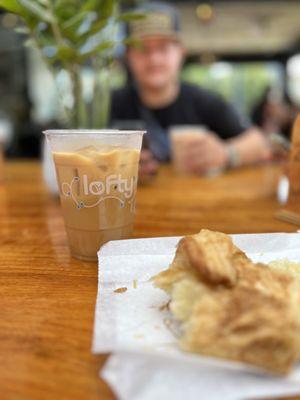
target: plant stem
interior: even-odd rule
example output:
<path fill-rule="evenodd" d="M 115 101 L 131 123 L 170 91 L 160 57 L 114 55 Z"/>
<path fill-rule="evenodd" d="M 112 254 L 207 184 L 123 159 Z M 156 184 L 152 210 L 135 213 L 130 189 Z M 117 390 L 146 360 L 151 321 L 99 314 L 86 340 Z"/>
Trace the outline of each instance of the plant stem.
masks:
<path fill-rule="evenodd" d="M 99 63 L 99 60 L 95 60 L 93 65 L 95 73 L 94 82 L 93 94 L 92 109 L 92 126 L 95 128 L 103 128 L 107 126 L 108 122 L 108 116 L 110 104 L 110 88 L 108 76 L 107 66 Z"/>
<path fill-rule="evenodd" d="M 97 126 L 97 112 L 99 112 L 99 106 L 100 108 L 99 99 L 99 89 L 100 69 L 99 64 L 97 59 L 93 58 L 92 64 L 94 72 L 93 88 L 93 92 L 91 108 L 92 109 L 91 114 L 91 123 L 93 128 L 99 128 L 102 126 Z"/>
<path fill-rule="evenodd" d="M 82 88 L 79 66 L 75 64 L 69 62 L 63 61 L 63 65 L 65 69 L 69 75 L 71 83 L 71 88 L 73 100 L 74 103 L 72 112 L 69 114 L 70 118 L 71 125 L 76 128 L 85 127 L 88 123 L 87 119 L 87 115 L 83 99 Z M 63 36 L 56 18 L 53 6 L 52 1 L 50 0 L 48 4 L 48 11 L 52 14 L 53 18 L 53 22 L 51 23 L 51 27 L 53 34 L 55 40 L 58 47 L 62 47 L 65 45 Z"/>

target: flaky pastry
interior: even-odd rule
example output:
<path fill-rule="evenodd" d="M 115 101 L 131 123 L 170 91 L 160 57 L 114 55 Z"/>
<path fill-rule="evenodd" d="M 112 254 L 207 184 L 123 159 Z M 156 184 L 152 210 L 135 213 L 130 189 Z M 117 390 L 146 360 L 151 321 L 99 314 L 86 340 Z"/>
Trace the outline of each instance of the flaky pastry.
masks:
<path fill-rule="evenodd" d="M 288 272 L 259 263 L 255 264 L 238 248 L 233 243 L 231 238 L 223 233 L 202 230 L 199 234 L 186 237 L 180 240 L 174 260 L 168 269 L 153 277 L 155 286 L 164 290 L 171 296 L 169 307 L 174 319 L 179 322 L 182 332 L 179 343 L 182 350 L 250 363 L 278 374 L 288 373 L 300 354 L 300 280 Z"/>

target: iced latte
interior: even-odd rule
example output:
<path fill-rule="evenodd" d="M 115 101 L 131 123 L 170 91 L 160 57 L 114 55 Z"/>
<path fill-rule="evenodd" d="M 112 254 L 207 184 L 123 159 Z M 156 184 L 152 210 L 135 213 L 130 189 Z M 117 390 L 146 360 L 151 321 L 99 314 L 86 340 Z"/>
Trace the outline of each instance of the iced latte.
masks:
<path fill-rule="evenodd" d="M 103 243 L 111 240 L 128 238 L 132 231 L 134 219 L 138 166 L 140 149 L 132 147 L 123 147 L 111 144 L 101 144 L 93 143 L 92 145 L 84 146 L 71 151 L 53 151 L 53 157 L 55 165 L 63 214 L 71 252 L 76 258 L 87 260 L 96 260 L 97 252 Z"/>
<path fill-rule="evenodd" d="M 185 162 L 186 154 L 186 146 L 188 146 L 192 143 L 194 143 L 202 139 L 205 134 L 207 134 L 207 130 L 201 126 L 194 126 L 177 126 L 171 127 L 169 132 L 172 160 L 173 166 L 176 172 L 186 174 L 190 172 L 186 165 L 186 160 Z"/>

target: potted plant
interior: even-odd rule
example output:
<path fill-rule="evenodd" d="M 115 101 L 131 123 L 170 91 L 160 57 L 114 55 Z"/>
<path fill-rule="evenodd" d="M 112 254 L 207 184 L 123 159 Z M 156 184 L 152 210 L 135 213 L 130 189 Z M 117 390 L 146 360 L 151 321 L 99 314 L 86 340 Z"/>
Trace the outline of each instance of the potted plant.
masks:
<path fill-rule="evenodd" d="M 43 59 L 55 77 L 59 72 L 64 71 L 69 80 L 70 93 L 66 96 L 62 93 L 62 105 L 64 109 L 64 125 L 71 128 L 102 128 L 107 125 L 110 102 L 110 94 L 109 73 L 113 56 L 116 46 L 119 42 L 118 37 L 118 29 L 120 22 L 144 17 L 138 13 L 126 12 L 121 12 L 121 0 L 0 0 L 0 7 L 11 13 L 17 14 L 20 18 L 20 25 L 17 29 L 18 32 L 28 36 L 25 45 L 33 47 L 39 51 Z M 88 100 L 84 97 L 82 81 L 82 70 L 87 64 L 93 68 L 93 92 L 92 99 Z M 44 152 L 44 175 L 49 186 L 52 191 L 57 190 L 52 162 L 49 151 Z"/>

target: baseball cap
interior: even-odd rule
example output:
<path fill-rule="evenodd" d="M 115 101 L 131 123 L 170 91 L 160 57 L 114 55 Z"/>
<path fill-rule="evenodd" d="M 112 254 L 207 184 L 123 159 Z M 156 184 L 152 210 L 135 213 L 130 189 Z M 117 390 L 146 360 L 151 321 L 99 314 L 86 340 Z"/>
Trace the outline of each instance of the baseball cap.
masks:
<path fill-rule="evenodd" d="M 144 15 L 144 18 L 130 21 L 126 24 L 126 37 L 134 39 L 141 39 L 148 36 L 164 36 L 179 39 L 180 37 L 180 19 L 178 10 L 173 6 L 164 2 L 149 2 L 133 10 Z"/>

